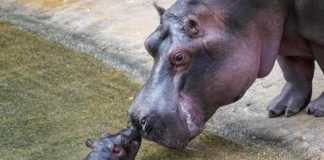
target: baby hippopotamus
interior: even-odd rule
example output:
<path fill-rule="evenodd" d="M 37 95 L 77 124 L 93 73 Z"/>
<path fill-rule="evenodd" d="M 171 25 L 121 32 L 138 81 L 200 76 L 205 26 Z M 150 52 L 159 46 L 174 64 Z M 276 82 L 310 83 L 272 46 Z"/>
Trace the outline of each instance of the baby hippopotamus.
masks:
<path fill-rule="evenodd" d="M 125 128 L 120 131 L 120 132 L 116 134 L 112 134 L 106 133 L 101 136 L 98 141 L 94 141 L 90 139 L 87 139 L 85 143 L 87 147 L 91 148 L 92 152 L 88 154 L 85 160 L 135 160 L 135 158 L 140 147 L 141 143 L 141 137 L 138 131 L 132 128 Z"/>

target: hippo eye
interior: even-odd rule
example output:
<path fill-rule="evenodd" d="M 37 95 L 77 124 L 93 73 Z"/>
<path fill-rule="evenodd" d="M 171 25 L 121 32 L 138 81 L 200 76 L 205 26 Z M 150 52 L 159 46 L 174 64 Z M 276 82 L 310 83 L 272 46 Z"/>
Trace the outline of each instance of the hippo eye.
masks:
<path fill-rule="evenodd" d="M 186 59 L 186 55 L 184 53 L 180 52 L 179 52 L 175 54 L 174 54 L 172 58 L 172 60 L 171 60 L 174 65 L 183 65 L 184 64 Z"/>
<path fill-rule="evenodd" d="M 172 71 L 174 73 L 175 73 L 183 71 L 189 66 L 190 58 L 189 54 L 186 52 L 175 52 L 175 54 L 173 54 L 170 58 L 171 63 L 173 64 Z"/>

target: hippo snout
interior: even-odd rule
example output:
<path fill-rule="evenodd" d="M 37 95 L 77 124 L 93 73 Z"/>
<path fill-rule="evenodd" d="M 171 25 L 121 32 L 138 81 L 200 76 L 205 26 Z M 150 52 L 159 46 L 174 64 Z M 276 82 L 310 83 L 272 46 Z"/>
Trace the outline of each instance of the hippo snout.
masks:
<path fill-rule="evenodd" d="M 177 117 L 180 113 L 174 109 L 170 109 L 166 108 L 164 110 L 160 111 L 152 109 L 150 111 L 150 107 L 147 107 L 145 111 L 141 110 L 137 110 L 136 106 L 132 106 L 129 112 L 129 117 L 133 127 L 137 129 L 143 138 L 153 141 L 161 145 L 165 146 L 169 148 L 178 149 L 183 149 L 187 144 L 190 140 L 188 128 L 186 122 L 180 118 L 184 116 Z"/>

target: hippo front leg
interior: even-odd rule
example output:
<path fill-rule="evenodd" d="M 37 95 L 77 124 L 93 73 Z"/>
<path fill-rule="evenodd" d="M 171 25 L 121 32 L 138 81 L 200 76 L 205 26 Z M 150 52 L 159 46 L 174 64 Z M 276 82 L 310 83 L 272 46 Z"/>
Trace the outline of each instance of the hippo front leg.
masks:
<path fill-rule="evenodd" d="M 316 117 L 324 117 L 324 91 L 321 95 L 310 103 L 307 109 L 307 113 L 310 114 L 312 114 Z"/>
<path fill-rule="evenodd" d="M 317 117 L 324 117 L 324 91 L 321 95 L 310 103 L 307 109 L 307 113 L 309 114 L 312 114 Z M 311 44 L 311 47 L 316 60 L 322 71 L 324 72 L 324 47 L 319 45 L 313 44 Z"/>
<path fill-rule="evenodd" d="M 282 90 L 280 94 L 272 100 L 268 106 L 269 115 L 271 118 L 279 116 L 283 114 L 287 117 L 293 116 L 302 110 L 309 102 L 311 97 L 312 91 L 312 82 L 314 71 L 314 59 L 308 59 L 301 57 L 290 56 L 280 55 L 277 59 L 282 70 L 286 83 Z"/>

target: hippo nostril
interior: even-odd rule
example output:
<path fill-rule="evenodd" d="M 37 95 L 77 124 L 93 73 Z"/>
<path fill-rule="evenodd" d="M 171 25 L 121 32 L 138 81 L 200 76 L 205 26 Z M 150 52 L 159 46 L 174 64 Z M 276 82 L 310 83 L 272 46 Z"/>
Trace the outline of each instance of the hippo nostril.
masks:
<path fill-rule="evenodd" d="M 145 117 L 141 119 L 140 125 L 143 127 L 146 125 L 147 118 Z"/>
<path fill-rule="evenodd" d="M 153 129 L 154 127 L 151 121 L 152 120 L 152 116 L 143 116 L 143 118 L 138 118 L 131 114 L 129 117 L 133 127 L 135 127 L 133 128 L 139 131 L 145 132 L 146 134 L 150 133 Z"/>
<path fill-rule="evenodd" d="M 152 125 L 150 120 L 151 120 L 152 117 L 143 117 L 140 122 L 140 124 L 142 128 L 142 129 L 146 134 L 150 134 L 150 133 L 153 129 L 153 125 Z"/>

